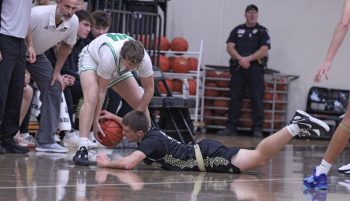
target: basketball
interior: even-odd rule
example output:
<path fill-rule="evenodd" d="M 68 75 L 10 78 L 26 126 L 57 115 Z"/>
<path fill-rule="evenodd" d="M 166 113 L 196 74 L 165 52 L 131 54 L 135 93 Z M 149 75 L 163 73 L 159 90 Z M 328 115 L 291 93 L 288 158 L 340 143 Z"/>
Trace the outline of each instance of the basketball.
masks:
<path fill-rule="evenodd" d="M 270 101 L 273 100 L 273 94 L 268 92 L 264 94 L 264 100 Z"/>
<path fill-rule="evenodd" d="M 204 112 L 204 121 L 206 125 L 212 124 L 213 120 L 210 118 L 213 114 L 212 110 L 208 109 L 205 109 Z"/>
<path fill-rule="evenodd" d="M 186 73 L 190 70 L 188 65 L 188 61 L 187 58 L 180 56 L 181 57 L 176 57 L 172 63 L 172 68 L 175 73 Z"/>
<path fill-rule="evenodd" d="M 159 80 L 157 84 L 158 84 L 158 87 L 160 91 L 162 94 L 166 94 L 167 92 L 166 87 L 164 85 L 163 81 Z M 165 80 L 165 81 L 170 91 L 173 91 L 174 89 L 173 83 L 172 80 L 168 79 Z"/>
<path fill-rule="evenodd" d="M 170 70 L 170 62 L 168 58 L 166 56 L 160 55 L 159 60 L 159 68 L 160 68 L 162 72 L 166 72 Z"/>
<path fill-rule="evenodd" d="M 214 89 L 208 89 L 208 88 L 212 88 L 217 87 L 217 86 L 216 82 L 212 81 L 207 81 L 206 83 L 206 87 L 209 87 L 207 88 L 205 90 L 205 96 L 215 97 L 219 95 L 219 91 Z"/>
<path fill-rule="evenodd" d="M 105 134 L 105 138 L 101 133 L 96 134 L 99 136 L 95 137 L 98 142 L 107 147 L 113 147 L 121 142 L 124 136 L 122 135 L 123 130 L 122 126 L 114 120 L 106 119 L 100 122 L 100 124 L 101 128 Z"/>
<path fill-rule="evenodd" d="M 213 105 L 213 106 L 218 108 L 215 109 L 215 112 L 218 114 L 222 114 L 227 112 L 228 111 L 224 108 L 228 108 L 229 104 L 229 101 L 225 100 L 214 100 Z"/>
<path fill-rule="evenodd" d="M 277 79 L 277 88 L 276 86 L 277 90 L 282 91 L 286 91 L 287 89 L 287 81 L 283 79 Z"/>
<path fill-rule="evenodd" d="M 160 38 L 160 47 L 159 47 L 161 51 L 168 51 L 170 48 L 170 43 L 168 39 L 166 38 L 168 37 L 163 36 L 161 37 Z M 157 40 L 155 42 L 155 47 L 158 48 L 158 37 Z"/>
<path fill-rule="evenodd" d="M 206 72 L 205 72 L 207 77 L 216 77 L 219 75 L 215 72 L 217 71 L 211 70 L 206 70 Z"/>
<path fill-rule="evenodd" d="M 187 51 L 188 49 L 188 43 L 186 39 L 182 37 L 175 37 L 171 42 L 170 47 L 172 51 Z"/>
<path fill-rule="evenodd" d="M 182 82 L 184 81 L 177 79 L 173 79 L 172 82 L 173 80 L 173 85 L 174 89 L 172 90 L 175 92 L 182 92 Z"/>
<path fill-rule="evenodd" d="M 189 57 L 188 59 L 189 67 L 191 71 L 196 71 L 198 66 L 198 59 L 194 57 Z"/>
<path fill-rule="evenodd" d="M 228 80 L 217 80 L 217 86 L 219 87 L 228 88 L 230 85 L 230 81 Z M 226 71 L 224 72 L 223 72 L 220 74 L 219 75 L 220 78 L 229 78 L 231 76 L 230 72 Z"/>
<path fill-rule="evenodd" d="M 196 86 L 196 80 L 192 79 L 188 79 L 189 87 L 189 94 L 192 95 L 196 95 L 196 88 L 197 84 Z"/>

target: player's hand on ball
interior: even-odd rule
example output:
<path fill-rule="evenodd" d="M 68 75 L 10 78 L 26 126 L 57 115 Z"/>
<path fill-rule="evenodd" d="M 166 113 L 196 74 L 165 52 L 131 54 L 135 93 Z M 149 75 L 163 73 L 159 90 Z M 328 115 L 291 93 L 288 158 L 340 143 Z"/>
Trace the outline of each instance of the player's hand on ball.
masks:
<path fill-rule="evenodd" d="M 115 115 L 106 110 L 102 110 L 100 114 L 99 120 L 100 119 L 113 119 L 113 118 Z"/>
<path fill-rule="evenodd" d="M 98 138 L 99 138 L 98 135 L 99 137 L 98 133 L 99 133 L 104 137 L 106 136 L 103 130 L 102 129 L 100 124 L 98 123 L 100 122 L 95 122 L 93 128 L 94 136 Z M 97 139 L 100 140 L 102 139 Z"/>

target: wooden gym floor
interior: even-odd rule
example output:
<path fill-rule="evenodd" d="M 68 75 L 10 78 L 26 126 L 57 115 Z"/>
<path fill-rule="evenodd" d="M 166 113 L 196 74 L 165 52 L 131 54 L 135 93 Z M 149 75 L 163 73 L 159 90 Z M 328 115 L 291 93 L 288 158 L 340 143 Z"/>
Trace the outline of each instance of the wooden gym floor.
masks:
<path fill-rule="evenodd" d="M 207 201 L 240 200 L 274 200 L 278 201 L 299 200 L 316 200 L 320 201 L 329 200 L 350 200 L 350 178 L 336 172 L 336 168 L 350 161 L 350 147 L 343 153 L 335 165 L 329 178 L 329 191 L 303 191 L 302 179 L 310 173 L 311 168 L 320 162 L 327 145 L 328 141 L 324 140 L 315 140 L 295 139 L 283 149 L 281 153 L 275 157 L 265 166 L 244 174 L 238 175 L 214 173 L 186 172 L 175 172 L 162 170 L 151 166 L 140 165 L 134 170 L 129 171 L 98 168 L 94 166 L 87 167 L 75 166 L 70 162 L 75 152 L 73 147 L 68 154 L 52 154 L 31 152 L 25 155 L 4 154 L 0 156 L 0 200 L 8 201 L 15 200 L 41 201 L 56 200 L 125 200 L 129 201 L 138 200 L 146 201 L 151 200 L 171 201 L 192 200 L 196 201 L 203 200 Z M 200 135 L 199 138 L 214 138 L 229 146 L 240 146 L 248 148 L 256 146 L 260 139 L 249 137 L 217 137 L 213 135 Z M 91 150 L 91 155 L 99 151 L 107 152 L 114 157 L 130 153 L 133 149 L 107 149 L 101 148 L 96 150 Z"/>

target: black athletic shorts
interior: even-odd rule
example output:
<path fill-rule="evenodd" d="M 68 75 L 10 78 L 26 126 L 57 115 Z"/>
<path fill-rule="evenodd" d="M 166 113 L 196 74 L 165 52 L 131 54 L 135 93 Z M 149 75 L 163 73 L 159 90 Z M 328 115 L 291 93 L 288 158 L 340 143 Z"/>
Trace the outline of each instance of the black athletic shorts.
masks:
<path fill-rule="evenodd" d="M 236 155 L 240 149 L 241 148 L 232 147 L 234 148 L 229 148 L 223 145 L 219 142 L 214 140 L 208 139 L 199 142 L 198 144 L 200 147 L 202 154 L 205 166 L 207 172 L 233 173 L 237 174 L 241 172 L 239 168 L 231 164 L 231 160 L 232 156 Z"/>

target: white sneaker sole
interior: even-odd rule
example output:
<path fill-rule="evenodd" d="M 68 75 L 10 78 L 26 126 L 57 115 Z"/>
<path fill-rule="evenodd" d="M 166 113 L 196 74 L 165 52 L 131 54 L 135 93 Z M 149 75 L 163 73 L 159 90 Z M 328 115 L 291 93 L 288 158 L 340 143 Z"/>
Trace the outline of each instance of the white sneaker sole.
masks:
<path fill-rule="evenodd" d="M 297 112 L 305 116 L 309 117 L 310 121 L 312 121 L 312 122 L 317 124 L 327 131 L 327 133 L 330 129 L 328 125 L 324 122 L 318 119 L 313 117 L 307 113 L 301 110 L 297 110 Z"/>
<path fill-rule="evenodd" d="M 348 164 L 343 166 L 339 168 L 338 167 L 338 172 L 342 173 L 343 174 L 350 174 L 350 164 Z"/>
<path fill-rule="evenodd" d="M 64 145 L 65 147 L 69 147 L 74 148 L 79 147 L 79 143 L 72 142 L 68 142 L 63 140 Z"/>
<path fill-rule="evenodd" d="M 36 146 L 35 151 L 39 152 L 43 152 L 56 153 L 66 153 L 69 151 L 67 150 L 56 150 L 45 148 L 41 148 L 37 147 Z"/>

